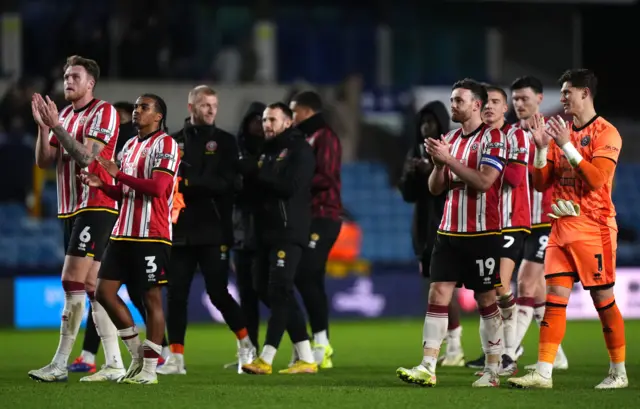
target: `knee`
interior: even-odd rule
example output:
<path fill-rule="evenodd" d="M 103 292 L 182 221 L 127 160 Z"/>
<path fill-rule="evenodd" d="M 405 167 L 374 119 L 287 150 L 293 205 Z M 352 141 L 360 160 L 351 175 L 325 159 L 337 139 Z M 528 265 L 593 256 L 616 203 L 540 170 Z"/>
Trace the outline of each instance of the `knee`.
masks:
<path fill-rule="evenodd" d="M 600 306 L 606 303 L 613 301 L 614 295 L 613 288 L 609 288 L 607 289 L 603 289 L 591 290 L 590 293 L 592 299 L 595 306 Z"/>
<path fill-rule="evenodd" d="M 268 298 L 272 304 L 286 304 L 293 295 L 293 288 L 292 283 L 285 281 L 275 282 L 269 284 L 268 289 Z"/>
<path fill-rule="evenodd" d="M 104 286 L 98 285 L 97 285 L 94 291 L 95 291 L 95 300 L 103 306 L 104 306 L 109 303 L 109 295 L 107 290 Z"/>
<path fill-rule="evenodd" d="M 455 283 L 443 282 L 433 282 L 430 284 L 429 295 L 429 303 L 439 305 L 448 305 L 451 301 L 455 287 Z"/>
<path fill-rule="evenodd" d="M 496 303 L 496 291 L 490 290 L 491 291 L 480 292 L 475 292 L 474 296 L 476 300 L 478 307 L 485 308 L 490 306 Z"/>

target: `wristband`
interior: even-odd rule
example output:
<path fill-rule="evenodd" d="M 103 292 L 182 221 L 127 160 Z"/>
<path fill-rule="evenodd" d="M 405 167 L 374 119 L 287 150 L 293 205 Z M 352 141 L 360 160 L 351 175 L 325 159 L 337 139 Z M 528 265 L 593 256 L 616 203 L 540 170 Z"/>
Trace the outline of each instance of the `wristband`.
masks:
<path fill-rule="evenodd" d="M 535 148 L 534 164 L 533 162 L 534 168 L 540 169 L 544 168 L 547 164 L 547 159 L 548 147 L 540 148 Z"/>
<path fill-rule="evenodd" d="M 570 142 L 566 142 L 561 148 L 563 151 L 567 159 L 572 167 L 577 167 L 583 158 L 576 148 Z"/>

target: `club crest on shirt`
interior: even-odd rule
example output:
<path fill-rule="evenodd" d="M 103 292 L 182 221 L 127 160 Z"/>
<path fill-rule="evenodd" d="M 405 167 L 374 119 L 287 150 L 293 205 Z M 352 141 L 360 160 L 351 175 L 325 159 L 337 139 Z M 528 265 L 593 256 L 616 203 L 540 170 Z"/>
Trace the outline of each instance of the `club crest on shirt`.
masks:
<path fill-rule="evenodd" d="M 278 161 L 282 160 L 286 157 L 288 153 L 288 148 L 287 150 L 286 148 L 282 150 L 276 159 L 276 161 Z"/>
<path fill-rule="evenodd" d="M 473 143 L 471 147 L 471 150 L 475 152 L 476 150 L 477 152 L 478 147 L 478 143 L 476 142 L 477 143 Z"/>
<path fill-rule="evenodd" d="M 150 149 L 147 148 L 143 149 L 141 153 L 141 157 L 145 158 L 149 154 L 149 150 Z"/>
<path fill-rule="evenodd" d="M 588 146 L 591 140 L 591 137 L 588 135 L 587 135 L 583 137 L 580 142 L 581 146 L 584 147 Z"/>
<path fill-rule="evenodd" d="M 205 154 L 215 154 L 215 153 L 217 149 L 217 143 L 214 141 L 208 141 L 205 146 L 206 150 Z"/>

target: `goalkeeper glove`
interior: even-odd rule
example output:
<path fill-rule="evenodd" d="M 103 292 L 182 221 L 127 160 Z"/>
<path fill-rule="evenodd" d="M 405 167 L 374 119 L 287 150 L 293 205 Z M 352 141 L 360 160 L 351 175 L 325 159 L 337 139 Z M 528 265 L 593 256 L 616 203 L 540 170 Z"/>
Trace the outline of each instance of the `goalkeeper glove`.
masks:
<path fill-rule="evenodd" d="M 548 213 L 548 216 L 554 219 L 558 219 L 562 217 L 571 216 L 580 216 L 580 206 L 572 201 L 559 199 L 556 204 L 552 204 L 551 206 L 553 213 Z"/>

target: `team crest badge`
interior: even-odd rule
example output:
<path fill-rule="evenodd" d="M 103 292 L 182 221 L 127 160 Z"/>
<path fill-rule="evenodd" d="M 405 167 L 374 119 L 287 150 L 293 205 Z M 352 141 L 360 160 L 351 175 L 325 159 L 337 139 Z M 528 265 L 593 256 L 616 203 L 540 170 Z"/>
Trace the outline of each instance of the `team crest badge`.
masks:
<path fill-rule="evenodd" d="M 285 265 L 285 259 L 286 253 L 283 251 L 281 250 L 277 252 L 277 256 L 278 260 L 276 262 L 276 267 L 278 267 L 283 268 Z"/>
<path fill-rule="evenodd" d="M 591 140 L 590 136 L 589 135 L 582 137 L 580 144 L 581 142 L 581 146 L 584 147 L 588 146 Z"/>
<path fill-rule="evenodd" d="M 214 141 L 208 141 L 205 146 L 206 150 L 206 154 L 213 154 L 216 152 L 217 148 L 217 143 Z"/>
<path fill-rule="evenodd" d="M 278 161 L 283 159 L 287 156 L 288 152 L 288 148 L 287 150 L 286 148 L 281 151 L 276 160 L 278 160 Z"/>
<path fill-rule="evenodd" d="M 473 143 L 471 147 L 472 152 L 473 151 L 477 151 L 478 147 L 478 143 L 476 142 L 477 143 Z"/>
<path fill-rule="evenodd" d="M 147 157 L 148 153 L 149 153 L 149 149 L 147 148 L 145 148 L 141 153 L 141 157 Z"/>

